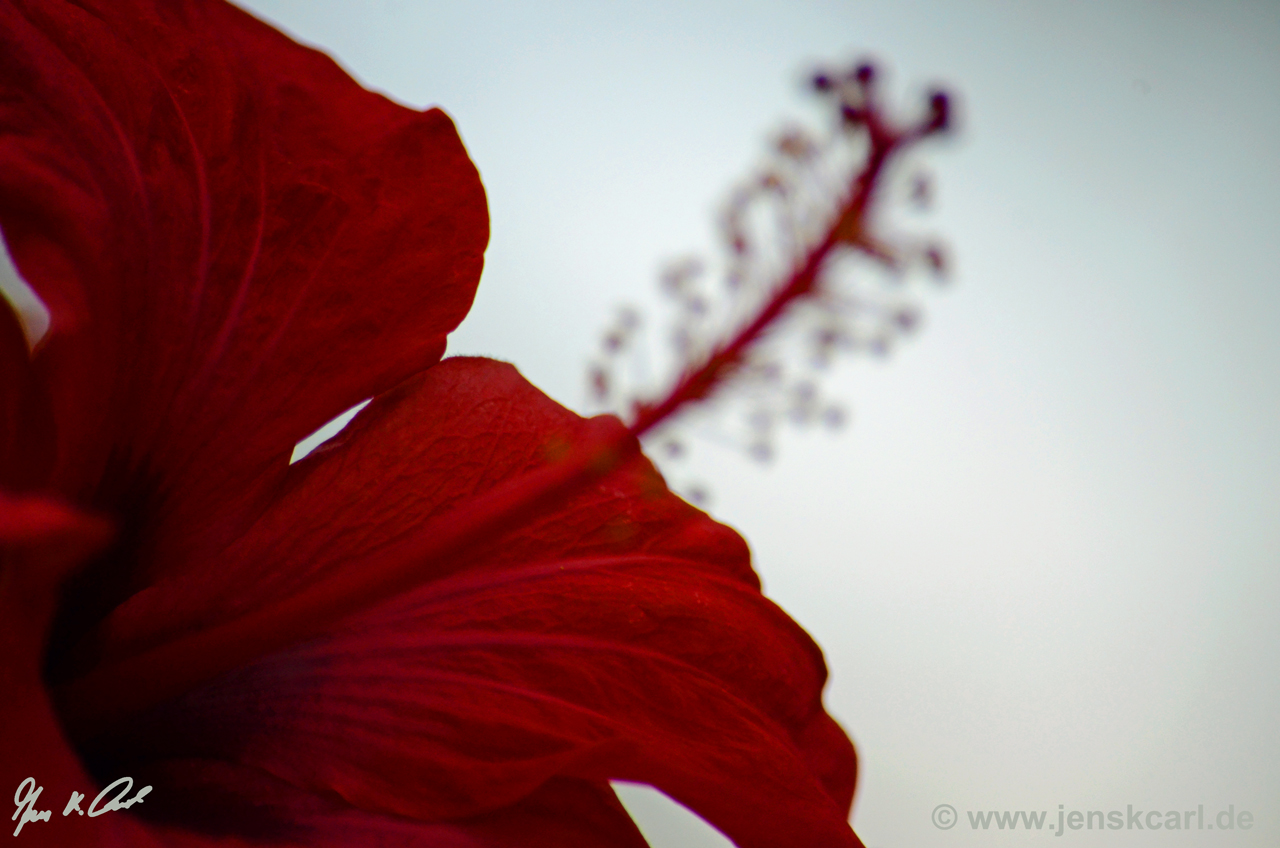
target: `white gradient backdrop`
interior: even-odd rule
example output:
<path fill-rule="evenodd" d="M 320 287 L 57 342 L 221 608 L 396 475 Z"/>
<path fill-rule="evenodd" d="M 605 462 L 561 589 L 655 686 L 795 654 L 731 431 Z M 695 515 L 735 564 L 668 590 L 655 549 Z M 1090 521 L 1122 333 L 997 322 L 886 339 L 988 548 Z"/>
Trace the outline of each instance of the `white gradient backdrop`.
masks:
<path fill-rule="evenodd" d="M 767 133 L 812 108 L 799 84 L 814 63 L 877 55 L 891 72 L 895 102 L 913 104 L 924 84 L 942 80 L 962 95 L 963 134 L 919 157 L 936 175 L 936 211 L 902 218 L 905 226 L 944 237 L 954 258 L 953 286 L 925 297 L 926 327 L 885 361 L 838 368 L 825 387 L 855 411 L 843 433 L 787 433 L 769 466 L 704 443 L 671 477 L 708 483 L 712 512 L 747 536 L 769 593 L 814 635 L 830 662 L 829 708 L 858 742 L 863 770 L 853 821 L 870 848 L 1042 843 L 1048 834 L 972 830 L 964 811 L 993 810 L 1105 810 L 1251 810 L 1252 831 L 1067 831 L 1072 845 L 1280 845 L 1280 436 L 1280 6 L 1270 2 L 1020 3 L 800 2 L 377 2 L 256 0 L 243 4 L 332 55 L 365 84 L 415 106 L 439 104 L 453 116 L 487 186 L 493 235 L 478 299 L 449 351 L 506 358 L 557 401 L 583 409 L 585 364 L 619 303 L 639 303 L 656 320 L 655 275 L 663 260 L 712 247 L 714 216 L 728 189 L 758 162 Z M 723 838 L 650 792 L 624 787 L 624 797 L 656 847 L 724 845 Z M 942 802 L 962 812 L 954 830 L 936 830 L 929 815 Z"/>

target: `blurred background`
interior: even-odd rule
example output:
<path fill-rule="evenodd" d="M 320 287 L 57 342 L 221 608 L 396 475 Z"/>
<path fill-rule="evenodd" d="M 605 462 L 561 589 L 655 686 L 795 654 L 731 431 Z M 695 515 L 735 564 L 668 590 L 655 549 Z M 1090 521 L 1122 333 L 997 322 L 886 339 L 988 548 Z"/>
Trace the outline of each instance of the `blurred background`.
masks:
<path fill-rule="evenodd" d="M 786 431 L 767 465 L 692 434 L 688 459 L 663 466 L 674 487 L 706 486 L 711 512 L 748 538 L 767 591 L 824 647 L 832 675 L 825 702 L 858 743 L 863 768 L 853 822 L 870 848 L 1034 843 L 1047 833 L 973 828 L 969 811 L 1049 811 L 1046 829 L 1057 827 L 1057 810 L 1158 810 L 1251 811 L 1252 830 L 1066 831 L 1074 845 L 1280 845 L 1280 521 L 1280 332 L 1280 5 L 1270 2 L 971 3 L 831 0 L 440 2 L 254 0 L 243 5 L 332 55 L 365 84 L 412 106 L 440 105 L 453 116 L 486 184 L 493 225 L 486 269 L 474 310 L 450 342 L 450 352 L 506 358 L 560 403 L 586 409 L 585 367 L 621 304 L 636 304 L 649 325 L 662 324 L 656 279 L 665 262 L 693 253 L 715 256 L 715 217 L 733 187 L 762 162 L 766 139 L 789 119 L 817 114 L 803 84 L 814 67 L 877 56 L 889 72 L 889 102 L 914 113 L 928 84 L 944 83 L 960 94 L 961 133 L 916 155 L 937 185 L 932 212 L 911 212 L 902 172 L 885 199 L 895 228 L 944 238 L 953 261 L 951 285 L 937 292 L 921 287 L 924 328 L 884 360 L 844 362 L 822 384 L 853 413 L 842 433 Z M 651 790 L 622 786 L 623 798 L 657 848 L 692 848 L 728 844 L 699 820 Z M 954 807 L 960 823 L 940 830 L 932 815 L 941 803 Z"/>

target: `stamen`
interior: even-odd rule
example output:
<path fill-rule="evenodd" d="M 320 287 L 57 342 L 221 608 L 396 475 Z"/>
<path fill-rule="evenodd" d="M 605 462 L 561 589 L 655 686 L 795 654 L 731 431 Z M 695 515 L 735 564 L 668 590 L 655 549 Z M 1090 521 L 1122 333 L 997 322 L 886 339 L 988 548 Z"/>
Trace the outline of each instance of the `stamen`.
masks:
<path fill-rule="evenodd" d="M 925 137 L 947 131 L 952 120 L 948 95 L 930 90 L 924 116 L 905 126 L 889 119 L 881 103 L 877 69 L 864 62 L 843 73 L 821 72 L 812 77 L 813 88 L 829 99 L 839 122 L 829 141 L 814 140 L 804 129 L 790 128 L 774 143 L 778 154 L 767 171 L 735 192 L 724 216 L 727 296 L 709 303 L 697 279 L 702 265 L 683 263 L 664 274 L 661 285 L 680 311 L 673 336 L 679 365 L 674 387 L 651 396 L 643 387 L 635 395 L 623 390 L 613 368 L 619 350 L 632 344 L 611 344 L 609 340 L 625 338 L 616 332 L 606 336 L 605 355 L 593 364 L 591 376 L 597 402 L 630 397 L 631 431 L 638 435 L 651 431 L 685 405 L 711 397 L 738 383 L 762 389 L 762 395 L 797 388 L 793 381 L 770 377 L 767 387 L 757 385 L 765 367 L 780 368 L 763 349 L 765 336 L 780 335 L 785 318 L 801 303 L 815 304 L 828 340 L 817 345 L 815 360 L 823 365 L 835 348 L 880 350 L 893 336 L 906 334 L 915 322 L 902 305 L 894 311 L 870 299 L 841 294 L 835 260 L 851 253 L 861 254 L 898 276 L 919 250 L 904 250 L 873 232 L 868 217 L 890 160 Z M 758 398 L 751 415 L 764 414 L 770 425 L 752 428 L 751 453 L 759 458 L 768 456 L 767 433 L 778 413 Z M 760 243 L 755 231 L 764 228 L 760 216 L 771 209 L 779 219 L 773 227 L 778 244 Z M 941 252 L 931 245 L 919 257 L 940 271 Z M 722 336 L 704 342 L 699 338 L 716 322 L 728 327 Z M 832 178 L 843 189 L 833 196 L 828 187 Z M 805 422 L 814 416 L 803 409 L 794 416 Z M 856 167 L 844 163 L 849 154 L 856 158 Z"/>

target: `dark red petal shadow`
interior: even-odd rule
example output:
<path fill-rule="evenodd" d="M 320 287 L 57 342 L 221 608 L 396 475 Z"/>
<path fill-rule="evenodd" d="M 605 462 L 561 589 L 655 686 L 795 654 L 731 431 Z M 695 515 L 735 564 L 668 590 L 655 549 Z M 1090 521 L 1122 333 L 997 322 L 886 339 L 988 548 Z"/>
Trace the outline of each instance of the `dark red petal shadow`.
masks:
<path fill-rule="evenodd" d="M 46 480 L 53 458 L 55 429 L 47 396 L 31 364 L 21 323 L 7 300 L 0 296 L 0 380 L 0 488 L 15 492 L 33 489 Z"/>
<path fill-rule="evenodd" d="M 746 547 L 736 534 L 669 494 L 647 460 L 639 459 L 536 522 L 518 528 L 462 562 L 435 564 L 418 591 L 355 620 L 335 634 L 239 671 L 144 720 L 145 733 L 129 742 L 159 758 L 197 754 L 254 765 L 317 792 L 332 791 L 363 808 L 434 820 L 482 812 L 516 801 L 553 775 L 650 782 L 697 811 L 744 846 L 857 845 L 845 821 L 855 779 L 852 747 L 820 706 L 825 673 L 820 653 L 804 632 L 759 593 Z M 515 474 L 546 463 L 548 453 L 573 439 L 583 423 L 525 383 L 511 367 L 485 360 L 451 359 L 373 402 L 336 442 L 294 468 L 275 507 L 213 568 L 196 567 L 135 597 L 109 621 L 111 638 L 138 646 L 267 602 L 335 569 L 358 568 L 436 513 Z"/>
<path fill-rule="evenodd" d="M 67 744 L 56 720 L 40 674 L 45 639 L 63 579 L 89 556 L 108 542 L 112 529 L 108 521 L 76 510 L 59 501 L 41 497 L 17 496 L 0 491 L 0 692 L 0 783 L 7 800 L 27 777 L 33 777 L 43 789 L 37 809 L 53 809 L 53 822 L 27 822 L 18 836 L 24 846 L 94 845 L 148 848 L 155 843 L 148 840 L 145 828 L 130 819 L 102 822 L 102 827 L 91 828 L 79 817 L 64 819 L 59 815 L 72 789 L 84 791 L 94 785 Z"/>
<path fill-rule="evenodd" d="M 61 581 L 111 538 L 110 523 L 47 498 L 14 496 L 0 491 L 0 692 L 0 786 L 17 788 L 29 776 L 42 788 L 34 808 L 53 812 L 50 820 L 24 823 L 18 838 L 30 848 L 81 846 L 100 848 L 226 848 L 251 845 L 260 848 L 341 848 L 352 845 L 391 848 L 426 845 L 436 848 L 551 848 L 570 844 L 584 848 L 644 848 L 645 843 L 607 785 L 574 780 L 552 780 L 507 809 L 461 821 L 432 824 L 357 810 L 335 798 L 309 794 L 258 770 L 217 762 L 188 761 L 153 763 L 150 768 L 124 772 L 135 779 L 134 787 L 151 784 L 154 790 L 137 810 L 154 819 L 145 824 L 130 813 L 110 813 L 97 817 L 60 815 L 72 790 L 87 794 L 80 807 L 86 810 L 104 781 L 95 782 L 67 743 L 56 720 L 39 672 L 44 643 Z M 253 836 L 247 842 L 227 831 Z M 192 824 L 203 825 L 204 833 L 192 831 Z"/>

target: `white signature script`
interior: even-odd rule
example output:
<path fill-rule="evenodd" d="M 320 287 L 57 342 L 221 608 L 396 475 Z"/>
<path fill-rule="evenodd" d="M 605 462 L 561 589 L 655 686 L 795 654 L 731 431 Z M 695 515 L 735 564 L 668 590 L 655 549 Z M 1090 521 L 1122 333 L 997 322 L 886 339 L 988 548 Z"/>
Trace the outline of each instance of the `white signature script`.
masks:
<path fill-rule="evenodd" d="M 133 781 L 131 777 L 122 777 L 105 787 L 89 805 L 88 816 L 95 817 L 107 812 L 126 809 L 143 800 L 153 787 L 149 785 L 143 787 L 130 799 L 124 800 L 132 789 Z M 53 810 L 38 810 L 35 806 L 44 787 L 37 785 L 34 777 L 28 777 L 20 783 L 14 795 L 14 802 L 17 808 L 10 820 L 19 822 L 13 836 L 17 837 L 24 825 L 30 822 L 49 821 Z M 86 814 L 79 804 L 86 796 L 82 793 L 73 790 L 69 799 L 62 812 L 64 817 L 74 812 L 80 815 Z M 116 795 L 108 798 L 114 790 Z"/>

